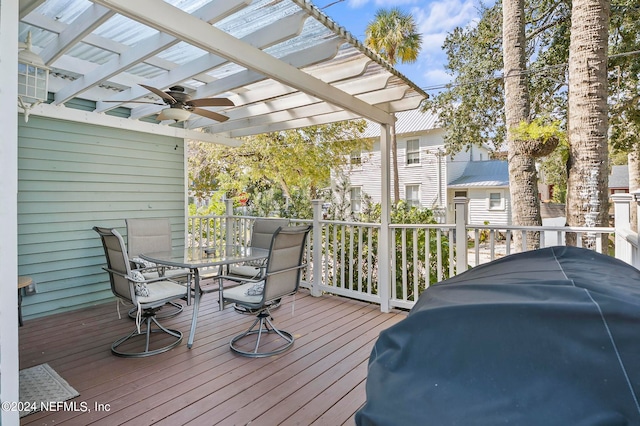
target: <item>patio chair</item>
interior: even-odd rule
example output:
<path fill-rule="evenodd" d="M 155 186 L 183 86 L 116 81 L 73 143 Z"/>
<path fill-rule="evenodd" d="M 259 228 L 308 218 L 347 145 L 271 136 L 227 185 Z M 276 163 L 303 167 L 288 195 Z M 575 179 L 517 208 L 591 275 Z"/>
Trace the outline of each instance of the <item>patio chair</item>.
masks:
<path fill-rule="evenodd" d="M 118 299 L 135 305 L 137 313 L 135 329 L 129 334 L 115 341 L 111 346 L 112 354 L 123 357 L 144 357 L 166 352 L 179 344 L 182 340 L 182 332 L 166 328 L 158 322 L 156 313 L 168 302 L 188 297 L 188 287 L 169 278 L 161 276 L 145 279 L 140 270 L 132 270 L 122 236 L 114 229 L 95 227 L 93 229 L 100 235 L 105 253 L 107 264 L 106 270 L 109 274 L 112 292 Z M 165 335 L 158 338 L 164 346 L 151 348 L 151 333 L 161 333 Z M 138 341 L 144 338 L 144 350 L 138 350 L 140 345 Z M 141 331 L 141 322 L 145 323 L 146 329 Z M 153 323 L 158 328 L 151 328 Z M 168 338 L 170 343 L 165 344 Z"/>
<path fill-rule="evenodd" d="M 172 250 L 171 231 L 171 225 L 168 218 L 129 218 L 125 220 L 127 232 L 127 251 L 130 261 L 135 265 L 135 269 L 142 268 L 144 278 L 149 279 L 156 278 L 162 276 L 182 282 L 189 282 L 191 277 L 191 270 L 182 268 L 174 268 L 152 264 L 140 258 L 139 254 Z M 168 301 L 167 308 L 158 315 L 158 318 L 168 318 L 177 315 L 182 312 L 183 308 L 182 304 Z M 129 317 L 135 317 L 136 312 L 135 308 L 129 312 Z"/>
<path fill-rule="evenodd" d="M 223 303 L 233 303 L 256 313 L 256 317 L 249 329 L 231 340 L 230 345 L 231 350 L 241 355 L 253 357 L 265 357 L 280 353 L 290 348 L 294 341 L 293 335 L 286 331 L 280 330 L 273 325 L 271 316 L 272 302 L 297 292 L 301 276 L 301 271 L 307 265 L 303 263 L 306 239 L 311 227 L 307 226 L 279 227 L 272 236 L 265 272 L 263 279 L 257 282 L 252 281 L 235 287 L 220 290 Z M 264 346 L 265 350 L 261 350 L 261 340 L 263 335 L 274 334 L 274 339 L 268 339 Z"/>
<path fill-rule="evenodd" d="M 250 241 L 249 246 L 253 248 L 269 249 L 273 235 L 278 229 L 289 225 L 289 219 L 283 218 L 260 218 L 255 220 L 252 226 Z M 247 262 L 243 264 L 233 264 L 228 266 L 225 274 L 225 278 L 230 279 L 243 280 L 247 278 L 258 279 L 262 277 L 266 264 L 266 259 L 253 262 Z"/>
<path fill-rule="evenodd" d="M 259 281 L 263 279 L 266 265 L 266 259 L 255 261 L 239 264 L 232 264 L 227 266 L 219 277 L 220 288 L 225 280 L 242 283 L 250 280 Z M 273 235 L 278 229 L 289 225 L 289 219 L 283 218 L 258 218 L 253 222 L 249 246 L 253 248 L 269 249 Z M 253 314 L 254 312 L 245 309 L 237 305 L 235 310 L 241 313 Z M 275 309 L 278 306 L 280 301 L 275 300 L 271 309 Z M 222 299 L 220 299 L 220 309 L 222 310 L 224 306 Z"/>

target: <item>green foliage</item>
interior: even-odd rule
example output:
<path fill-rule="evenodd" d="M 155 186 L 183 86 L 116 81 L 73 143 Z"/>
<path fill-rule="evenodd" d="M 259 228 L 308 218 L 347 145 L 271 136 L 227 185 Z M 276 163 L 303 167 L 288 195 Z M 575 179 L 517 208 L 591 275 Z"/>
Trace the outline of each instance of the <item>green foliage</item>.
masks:
<path fill-rule="evenodd" d="M 454 80 L 446 89 L 432 97 L 425 104 L 425 108 L 439 114 L 441 124 L 446 130 L 445 143 L 449 153 L 456 153 L 468 148 L 469 144 L 485 145 L 496 151 L 504 150 L 505 142 L 504 104 L 502 48 L 502 2 L 498 0 L 492 7 L 481 6 L 481 16 L 476 26 L 455 29 L 447 35 L 443 46 L 448 58 L 447 69 Z M 571 2 L 567 0 L 525 0 L 525 5 L 529 88 L 532 120 L 538 117 L 550 117 L 561 122 L 561 128 L 566 128 L 567 104 L 567 68 L 571 20 Z M 635 0 L 617 0 L 611 7 L 609 52 L 614 55 L 609 62 L 610 139 L 615 149 L 625 151 L 638 144 L 640 132 L 639 92 L 640 82 L 640 61 L 637 53 L 640 49 L 640 11 Z"/>
<path fill-rule="evenodd" d="M 390 254 L 395 257 L 396 295 L 411 300 L 417 300 L 418 295 L 427 287 L 426 275 L 429 277 L 429 285 L 437 282 L 439 277 L 438 268 L 445 279 L 449 277 L 449 240 L 446 234 L 440 233 L 440 247 L 438 247 L 438 229 L 399 229 L 394 232 L 395 247 L 401 247 L 404 242 L 406 249 L 404 259 L 400 251 Z M 360 279 L 370 273 L 377 274 L 378 232 L 373 233 L 369 242 L 368 234 L 361 236 L 359 227 L 330 225 L 328 235 L 347 244 L 324 244 L 324 248 L 336 263 L 336 269 L 333 273 L 345 278 L 348 288 L 354 288 Z M 392 207 L 391 222 L 395 224 L 437 224 L 432 210 L 413 207 L 402 201 Z M 368 202 L 364 204 L 358 221 L 369 223 L 380 223 L 381 215 L 381 205 Z M 406 273 L 407 287 L 403 288 L 402 278 Z M 349 241 L 358 241 L 363 237 L 362 244 L 348 244 Z M 425 255 L 428 243 L 429 260 L 425 264 Z M 416 283 L 413 273 L 414 268 L 419 271 Z M 369 263 L 369 244 L 371 248 L 371 263 Z M 439 251 L 443 254 L 439 262 L 437 255 Z M 418 257 L 414 256 L 414 245 L 417 249 Z"/>
<path fill-rule="evenodd" d="M 609 86 L 611 95 L 609 103 L 611 136 L 614 151 L 630 152 L 638 147 L 640 140 L 640 58 L 637 52 L 640 51 L 640 9 L 637 0 L 617 0 L 611 7 L 610 34 L 609 52 L 612 56 L 609 62 Z"/>
<path fill-rule="evenodd" d="M 388 10 L 382 9 L 377 11 L 373 21 L 369 23 L 365 31 L 366 35 L 365 40 L 366 45 L 386 60 L 392 65 L 396 64 L 398 60 L 403 63 L 412 63 L 416 61 L 422 44 L 422 37 L 411 14 L 406 14 L 396 7 Z"/>
<path fill-rule="evenodd" d="M 569 145 L 566 136 L 560 139 L 558 146 L 553 153 L 544 159 L 541 163 L 541 168 L 544 178 L 544 184 L 553 185 L 553 192 L 551 201 L 557 203 L 565 203 L 567 190 L 567 164 L 569 156 Z"/>
<path fill-rule="evenodd" d="M 545 123 L 543 119 L 539 118 L 528 123 L 522 121 L 517 128 L 513 129 L 513 134 L 516 139 L 541 141 L 543 143 L 547 143 L 551 140 L 555 140 L 565 136 L 565 132 L 560 129 L 560 121 L 555 121 L 549 124 Z"/>
<path fill-rule="evenodd" d="M 189 148 L 189 176 L 194 194 L 202 199 L 218 190 L 236 200 L 242 195 L 248 194 L 247 210 L 259 214 L 269 212 L 273 214 L 309 216 L 311 209 L 310 200 L 318 197 L 320 189 L 330 187 L 330 170 L 346 164 L 352 151 L 359 149 L 371 149 L 371 142 L 359 138 L 366 125 L 363 119 L 262 135 L 249 138 L 239 147 L 230 147 L 191 141 Z"/>

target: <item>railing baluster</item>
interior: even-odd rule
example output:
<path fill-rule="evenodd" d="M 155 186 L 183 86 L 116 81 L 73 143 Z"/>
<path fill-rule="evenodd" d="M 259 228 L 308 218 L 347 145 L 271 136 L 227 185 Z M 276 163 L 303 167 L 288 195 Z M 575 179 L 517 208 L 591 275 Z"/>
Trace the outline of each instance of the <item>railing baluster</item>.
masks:
<path fill-rule="evenodd" d="M 373 255 L 372 251 L 373 243 L 373 228 L 369 227 L 368 230 L 368 246 L 367 263 L 368 267 L 367 274 L 367 293 L 370 294 L 372 293 L 373 281 Z"/>
<path fill-rule="evenodd" d="M 348 266 L 349 264 L 349 277 L 348 288 L 353 291 L 354 269 L 354 258 L 353 256 L 354 252 L 354 248 L 353 244 L 354 240 L 354 232 L 355 228 L 352 226 L 348 227 L 349 231 L 349 261 Z"/>
<path fill-rule="evenodd" d="M 413 296 L 412 300 L 415 302 L 417 300 L 419 292 L 419 272 L 418 242 L 418 229 L 414 227 L 413 232 Z"/>
<path fill-rule="evenodd" d="M 437 250 L 437 273 L 438 281 L 442 281 L 443 277 L 443 272 L 442 267 L 443 269 L 442 258 L 442 231 L 439 227 L 436 232 Z"/>
<path fill-rule="evenodd" d="M 319 244 L 321 260 L 318 264 L 321 271 L 319 284 L 322 290 L 375 302 L 380 294 L 377 281 L 377 265 L 379 261 L 375 253 L 381 225 L 369 223 L 328 221 L 323 220 L 310 238 L 306 255 L 311 263 L 313 255 L 310 244 Z M 397 244 L 391 251 L 391 276 L 393 284 L 390 292 L 392 306 L 407 308 L 412 306 L 421 292 L 435 281 L 442 281 L 446 275 L 453 276 L 456 272 L 456 245 L 454 241 L 455 224 L 391 224 L 391 241 Z M 587 234 L 590 238 L 589 248 L 604 254 L 608 254 L 611 235 L 616 235 L 613 228 L 541 227 L 496 226 L 467 224 L 467 230 L 475 239 L 467 252 L 475 257 L 475 266 L 520 249 L 513 246 L 512 236 L 514 232 L 521 232 L 525 249 L 527 240 L 527 233 L 539 231 L 541 247 L 551 243 L 545 232 L 554 232 L 559 244 L 565 244 L 567 232 L 576 233 L 578 247 L 587 246 L 581 239 Z M 189 216 L 186 221 L 188 234 L 185 240 L 190 247 L 221 247 L 228 242 L 247 243 L 250 239 L 250 229 L 255 217 L 238 216 L 211 216 Z M 623 237 L 628 246 L 621 247 L 618 251 L 627 250 L 630 258 L 637 259 L 637 234 Z M 479 239 L 486 233 L 489 247 L 487 251 Z M 311 221 L 291 219 L 292 224 L 307 223 Z M 448 237 L 448 252 L 442 249 Z M 308 268 L 304 276 L 308 278 L 312 275 Z M 507 237 L 503 242 L 501 238 L 503 231 Z M 466 239 L 467 233 L 458 237 Z M 424 250 L 419 248 L 424 242 Z"/>
<path fill-rule="evenodd" d="M 402 275 L 402 300 L 407 300 L 408 292 L 408 288 L 407 267 L 407 247 L 406 230 L 407 229 L 403 228 L 400 230 L 401 234 L 401 257 L 402 261 L 401 265 Z M 393 256 L 395 257 L 398 253 L 394 253 Z M 394 281 L 392 281 L 393 286 Z"/>

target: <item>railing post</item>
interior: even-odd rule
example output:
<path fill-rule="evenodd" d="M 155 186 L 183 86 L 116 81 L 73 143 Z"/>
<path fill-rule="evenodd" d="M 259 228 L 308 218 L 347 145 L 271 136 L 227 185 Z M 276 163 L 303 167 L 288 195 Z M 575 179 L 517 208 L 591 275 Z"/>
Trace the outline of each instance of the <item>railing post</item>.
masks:
<path fill-rule="evenodd" d="M 626 238 L 627 232 L 622 232 L 630 230 L 630 205 L 633 199 L 633 195 L 625 193 L 620 193 L 611 195 L 611 198 L 614 203 L 614 212 L 615 244 L 615 257 L 630 264 L 632 263 L 632 252 L 630 249 L 629 244 Z"/>
<path fill-rule="evenodd" d="M 312 200 L 313 212 L 312 252 L 312 274 L 311 295 L 316 297 L 321 296 L 322 292 L 320 289 L 322 282 L 322 226 L 320 223 L 322 216 L 322 200 Z"/>
<path fill-rule="evenodd" d="M 381 312 L 390 312 L 391 300 L 391 285 L 395 286 L 395 282 L 391 282 L 391 255 L 395 256 L 395 238 L 390 229 L 391 207 L 391 191 L 390 184 L 391 180 L 390 149 L 391 132 L 389 124 L 381 124 L 380 127 L 381 132 L 380 137 L 381 165 L 380 169 L 381 187 L 381 214 L 379 235 L 378 242 L 378 294 L 380 298 L 381 308 Z"/>
<path fill-rule="evenodd" d="M 467 219 L 467 208 L 469 200 L 467 197 L 454 197 L 454 204 L 456 231 L 456 275 L 466 271 L 468 267 L 467 254 L 467 237 L 466 233 Z"/>
<path fill-rule="evenodd" d="M 233 238 L 234 234 L 233 229 L 233 199 L 226 199 L 225 202 L 225 244 L 234 244 L 234 240 Z"/>

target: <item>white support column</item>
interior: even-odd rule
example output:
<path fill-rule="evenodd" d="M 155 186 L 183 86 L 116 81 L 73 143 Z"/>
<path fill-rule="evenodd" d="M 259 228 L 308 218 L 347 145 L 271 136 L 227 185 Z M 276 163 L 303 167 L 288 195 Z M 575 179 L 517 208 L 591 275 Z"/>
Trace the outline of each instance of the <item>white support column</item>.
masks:
<path fill-rule="evenodd" d="M 614 226 L 615 230 L 615 257 L 627 263 L 632 264 L 632 252 L 628 243 L 626 237 L 630 231 L 630 205 L 634 198 L 632 194 L 622 193 L 624 194 L 615 194 L 611 195 L 611 198 L 614 203 L 614 212 L 615 222 Z"/>
<path fill-rule="evenodd" d="M 321 296 L 322 292 L 320 288 L 322 281 L 322 226 L 320 223 L 322 216 L 322 200 L 312 200 L 313 210 L 312 255 L 312 278 L 311 295 L 316 297 Z"/>
<path fill-rule="evenodd" d="M 233 210 L 233 199 L 225 199 L 225 240 L 226 244 L 232 244 L 236 242 L 234 242 L 233 221 L 232 217 L 234 213 Z"/>
<path fill-rule="evenodd" d="M 469 199 L 466 197 L 454 197 L 455 222 L 456 226 L 455 232 L 456 236 L 456 275 L 466 271 L 468 266 L 467 255 L 467 240 L 466 235 L 467 215 L 467 211 Z"/>
<path fill-rule="evenodd" d="M 391 285 L 395 285 L 395 283 L 391 283 L 391 256 L 396 247 L 392 247 L 393 240 L 389 226 L 390 222 L 391 199 L 390 190 L 390 181 L 391 177 L 390 168 L 390 125 L 381 124 L 380 148 L 381 154 L 381 226 L 379 234 L 378 261 L 378 290 L 381 301 L 381 312 L 390 312 Z"/>
<path fill-rule="evenodd" d="M 2 246 L 0 250 L 0 268 L 3 278 L 0 288 L 0 402 L 19 402 L 19 348 L 17 297 L 18 258 L 17 239 L 18 139 L 18 106 L 17 93 L 18 79 L 17 75 L 18 53 L 18 0 L 0 1 L 0 102 L 4 106 L 0 118 L 0 127 L 2 131 L 2 141 L 0 145 L 0 172 L 2 183 L 0 190 L 0 239 Z M 0 410 L 0 424 L 10 426 L 19 424 L 19 411 Z"/>

